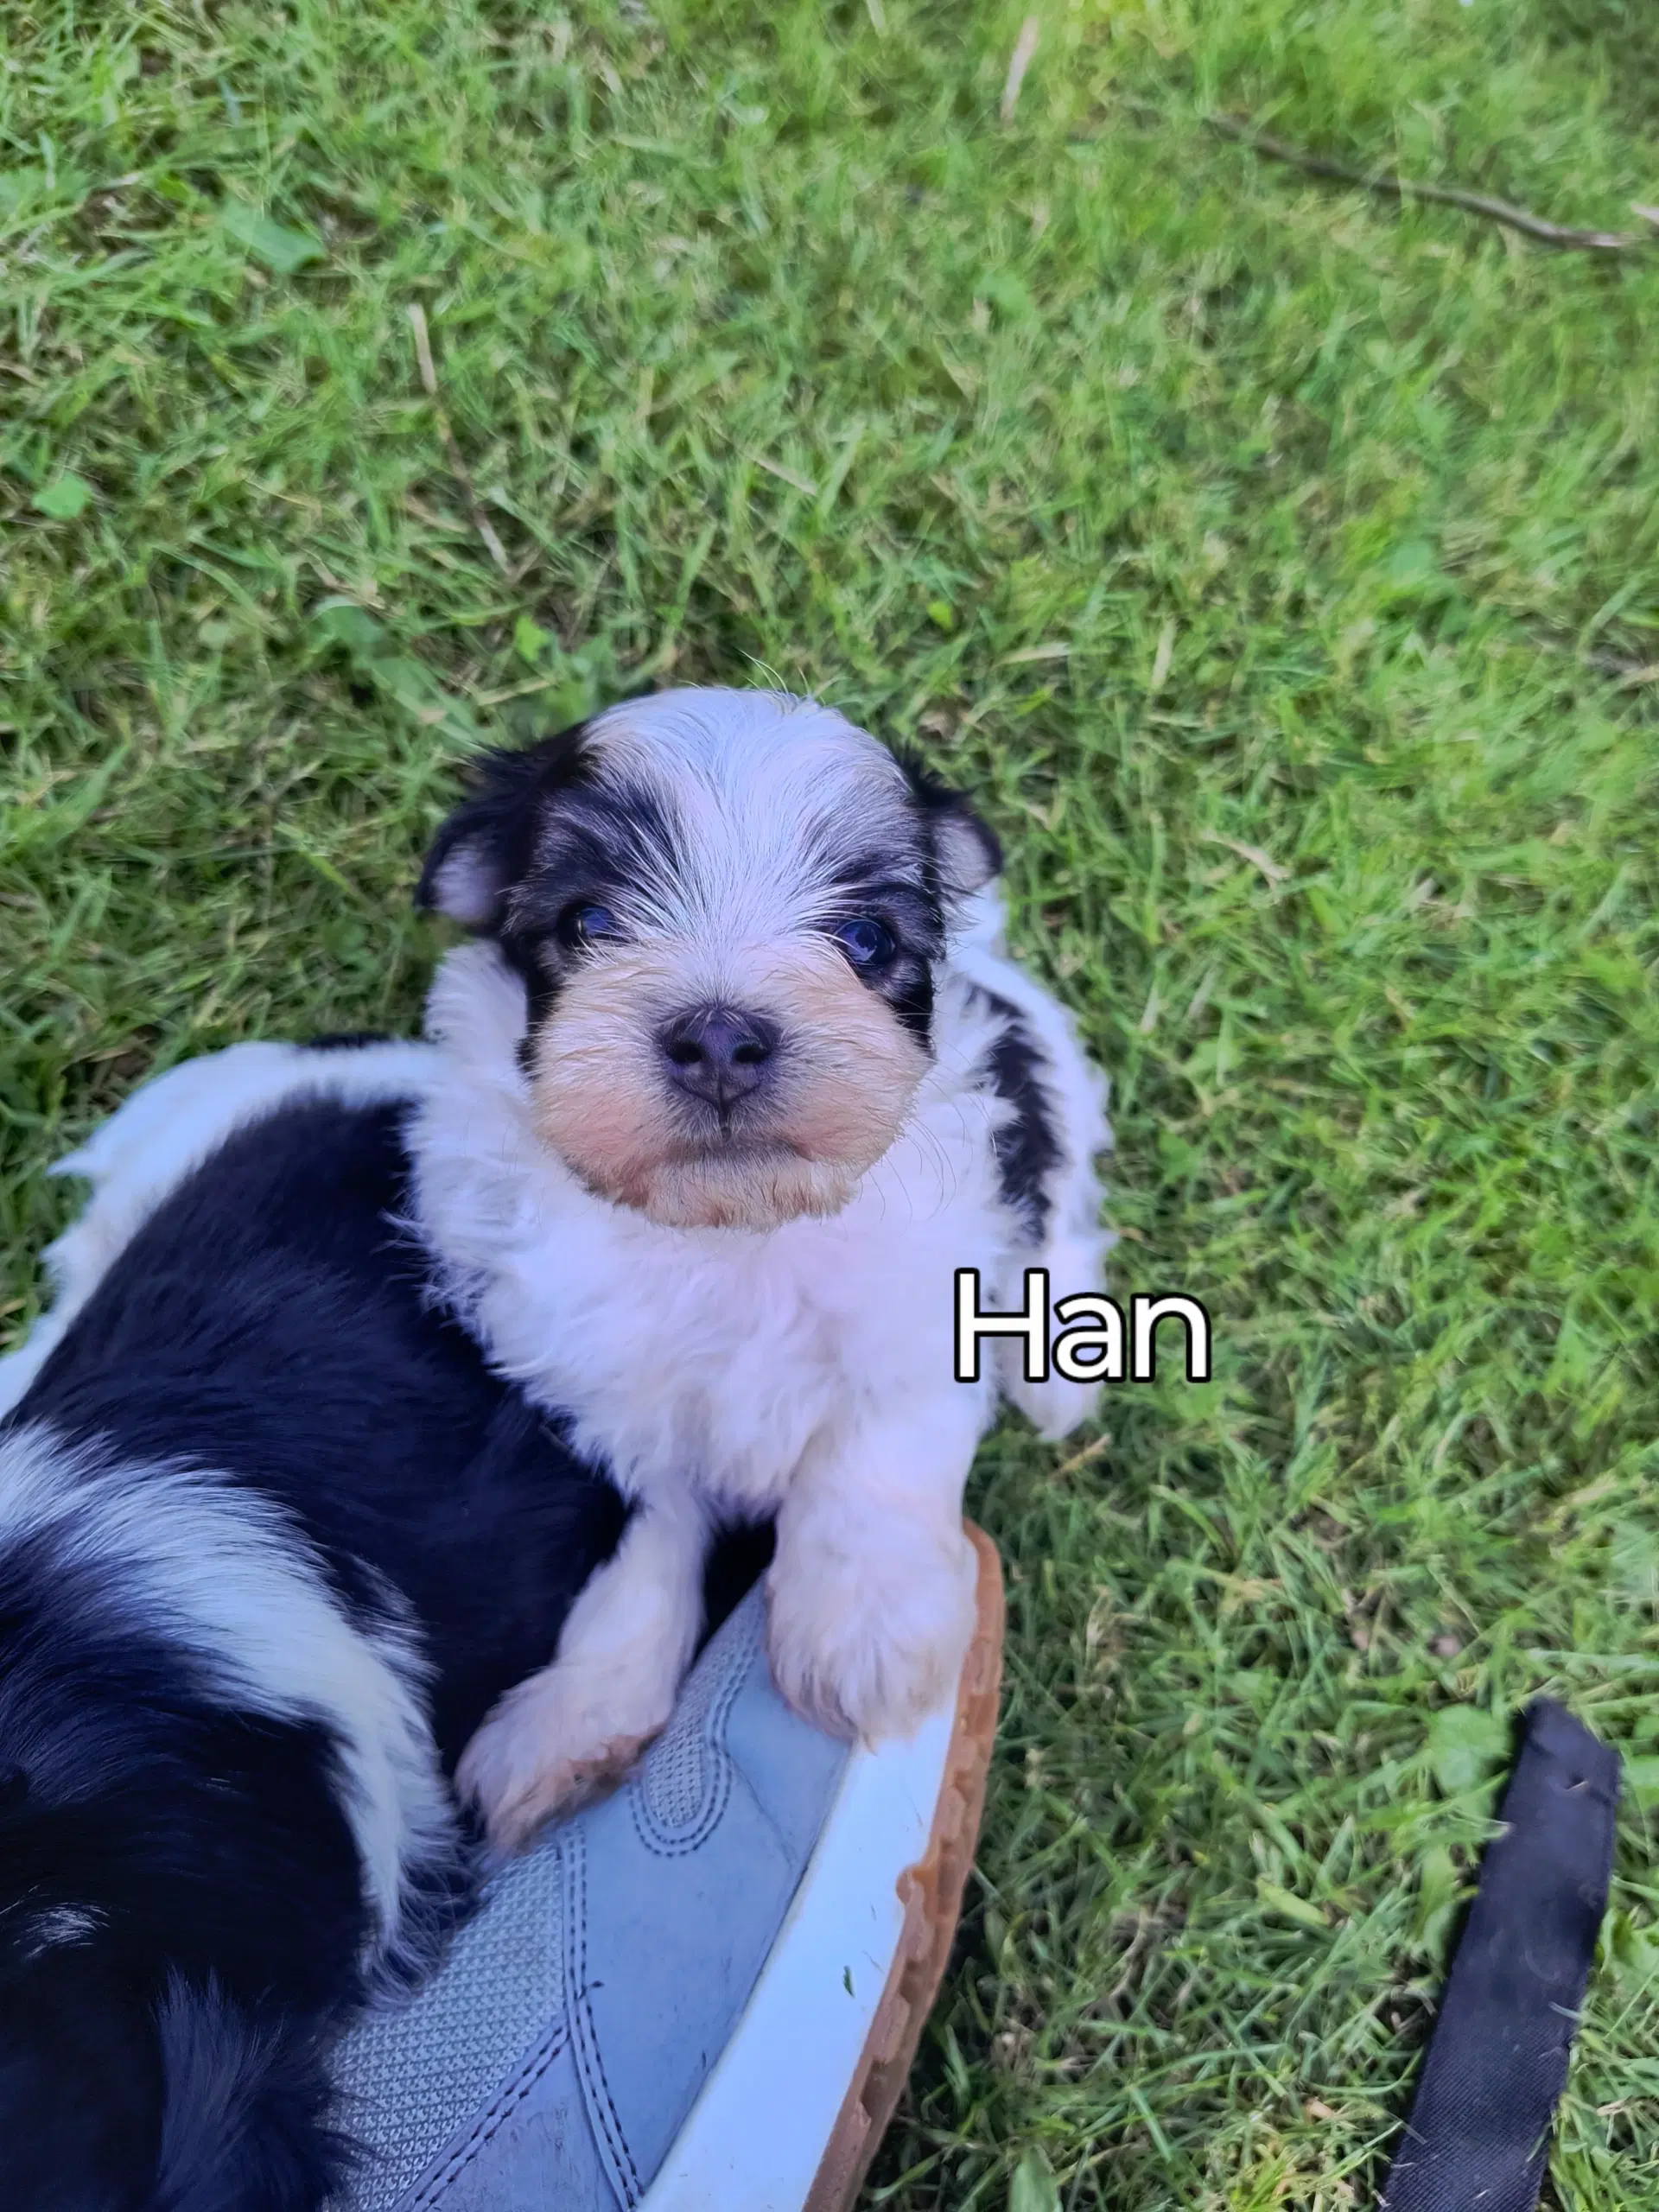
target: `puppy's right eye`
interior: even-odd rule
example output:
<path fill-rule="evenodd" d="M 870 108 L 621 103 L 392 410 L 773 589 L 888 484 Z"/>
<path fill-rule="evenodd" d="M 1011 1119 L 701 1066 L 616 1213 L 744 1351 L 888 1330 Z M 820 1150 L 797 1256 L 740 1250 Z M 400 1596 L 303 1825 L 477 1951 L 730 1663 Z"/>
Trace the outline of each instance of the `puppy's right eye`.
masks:
<path fill-rule="evenodd" d="M 583 945 L 620 934 L 620 927 L 612 911 L 598 904 L 583 904 L 572 906 L 561 918 L 557 929 L 560 940 L 569 948 Z"/>

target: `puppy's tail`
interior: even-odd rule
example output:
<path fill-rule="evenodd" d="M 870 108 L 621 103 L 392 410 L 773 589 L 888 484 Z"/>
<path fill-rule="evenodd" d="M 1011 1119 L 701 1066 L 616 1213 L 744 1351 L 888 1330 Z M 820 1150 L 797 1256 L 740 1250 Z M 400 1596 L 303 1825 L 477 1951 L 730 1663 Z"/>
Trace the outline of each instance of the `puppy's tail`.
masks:
<path fill-rule="evenodd" d="M 162 2101 L 156 2181 L 149 2212 L 314 2212 L 340 2187 L 352 2159 L 350 2141 L 328 2124 L 330 2093 L 321 2038 L 315 2026 L 287 2020 L 262 2024 L 252 2020 L 215 1987 L 196 1988 L 176 1974 L 169 1979 L 156 2013 Z"/>

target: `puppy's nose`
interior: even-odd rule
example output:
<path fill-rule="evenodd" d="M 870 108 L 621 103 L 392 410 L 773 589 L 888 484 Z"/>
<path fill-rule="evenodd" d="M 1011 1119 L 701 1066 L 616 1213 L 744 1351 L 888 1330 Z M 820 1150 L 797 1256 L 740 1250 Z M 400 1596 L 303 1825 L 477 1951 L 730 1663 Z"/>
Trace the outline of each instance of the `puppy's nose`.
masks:
<path fill-rule="evenodd" d="M 776 1026 L 760 1015 L 714 1005 L 697 1008 L 671 1021 L 662 1033 L 660 1040 L 671 1080 L 678 1088 L 724 1113 L 734 1103 L 755 1092 L 766 1082 L 779 1037 Z"/>

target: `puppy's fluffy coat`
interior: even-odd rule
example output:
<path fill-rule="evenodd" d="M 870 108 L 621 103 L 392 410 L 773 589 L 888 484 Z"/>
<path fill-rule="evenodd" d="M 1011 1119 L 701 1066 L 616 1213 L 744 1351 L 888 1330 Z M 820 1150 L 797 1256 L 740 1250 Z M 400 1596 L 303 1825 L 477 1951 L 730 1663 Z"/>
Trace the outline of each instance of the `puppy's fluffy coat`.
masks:
<path fill-rule="evenodd" d="M 778 1516 L 769 1591 L 772 1663 L 785 1694 L 830 1726 L 873 1737 L 908 1726 L 955 1676 L 971 1625 L 971 1569 L 961 1529 L 962 1488 L 995 1389 L 953 1380 L 954 1270 L 976 1266 L 988 1300 L 1023 1305 L 1023 1268 L 1045 1264 L 1058 1294 L 1098 1287 L 1104 1245 L 1093 1160 L 1107 1142 L 1103 1089 L 1060 1009 L 1001 950 L 995 842 L 963 803 L 825 709 L 766 693 L 673 693 L 616 709 L 585 730 L 495 762 L 480 796 L 447 824 L 427 865 L 423 894 L 485 939 L 447 961 L 431 997 L 430 1027 L 449 1062 L 415 1133 L 418 1210 L 456 1308 L 499 1370 L 571 1421 L 577 1447 L 601 1460 L 636 1508 L 616 1558 L 582 1592 L 551 1666 L 514 1691 L 467 1750 L 460 1780 L 510 1845 L 661 1727 L 696 1637 L 702 1562 L 711 1528 L 725 1518 Z M 1058 1378 L 1033 1387 L 1003 1344 L 1002 1382 L 1047 1433 L 1062 1434 L 1090 1410 L 1093 1392 Z M 728 1098 L 708 1062 L 680 1058 L 714 1022 L 735 1061 Z"/>
<path fill-rule="evenodd" d="M 982 1384 L 953 1380 L 954 1271 L 977 1266 L 988 1302 L 1020 1304 L 1024 1268 L 1046 1265 L 1058 1293 L 1096 1288 L 1104 1248 L 1093 1160 L 1108 1142 L 1103 1090 L 1061 1011 L 1003 952 L 995 842 L 960 800 L 822 707 L 766 693 L 663 694 L 487 766 L 429 855 L 421 895 L 476 933 L 439 970 L 424 1046 L 239 1046 L 147 1086 L 73 1163 L 95 1185 L 89 1210 L 54 1250 L 59 1299 L 0 1385 L 0 2137 L 35 2145 L 17 2204 L 90 2212 L 312 2206 L 337 2168 L 324 2076 L 326 2037 L 374 1980 L 429 1955 L 467 1878 L 441 1772 L 448 1766 L 506 1847 L 622 1765 L 664 1721 L 702 1625 L 704 1560 L 719 1527 L 776 1517 L 768 1614 L 775 1675 L 797 1705 L 867 1737 L 906 1727 L 947 1690 L 972 1625 L 961 1489 L 998 1383 L 1051 1435 L 1089 1412 L 1092 1391 L 1060 1379 L 1030 1386 L 1005 1344 Z M 78 2046 L 89 2036 L 111 2056 L 91 2085 Z"/>

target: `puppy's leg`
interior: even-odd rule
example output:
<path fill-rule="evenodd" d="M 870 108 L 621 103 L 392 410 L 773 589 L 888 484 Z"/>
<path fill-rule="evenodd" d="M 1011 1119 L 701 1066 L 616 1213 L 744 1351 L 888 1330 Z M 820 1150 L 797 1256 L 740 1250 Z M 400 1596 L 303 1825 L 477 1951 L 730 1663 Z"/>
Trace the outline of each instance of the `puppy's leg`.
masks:
<path fill-rule="evenodd" d="M 572 1808 L 618 1778 L 666 1722 L 694 1651 L 702 1622 L 702 1567 L 709 1535 L 702 1515 L 689 1497 L 642 1503 L 628 1522 L 616 1554 L 587 1584 L 565 1621 L 556 1660 L 502 1697 L 468 1745 L 457 1769 L 457 1789 L 481 1813 L 493 1846 L 514 1852 L 554 1813 Z"/>
<path fill-rule="evenodd" d="M 872 1740 L 907 1732 L 950 1694 L 971 1637 L 975 1617 L 975 1563 L 961 1521 L 963 1484 L 991 1402 L 989 1386 L 957 1386 L 951 1397 L 918 1395 L 919 1403 L 860 1421 L 834 1444 L 813 1450 L 798 1470 L 779 1516 L 776 1557 L 768 1578 L 769 1645 L 774 1679 L 791 1703 L 832 1732 Z"/>

